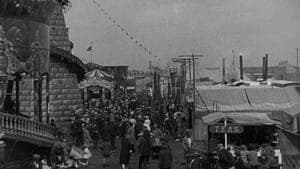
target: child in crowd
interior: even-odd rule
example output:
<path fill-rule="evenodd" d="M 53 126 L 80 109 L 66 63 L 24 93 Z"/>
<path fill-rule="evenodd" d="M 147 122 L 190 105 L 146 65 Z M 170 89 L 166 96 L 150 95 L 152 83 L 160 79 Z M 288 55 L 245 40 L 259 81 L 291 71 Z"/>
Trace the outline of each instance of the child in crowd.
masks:
<path fill-rule="evenodd" d="M 109 138 L 105 137 L 104 136 L 103 141 L 101 148 L 103 156 L 103 165 L 102 163 L 103 168 L 109 167 L 109 161 L 111 150 L 111 146 Z"/>
<path fill-rule="evenodd" d="M 161 150 L 159 153 L 159 164 L 158 168 L 161 169 L 171 169 L 172 165 L 172 160 L 173 162 L 172 156 L 171 149 L 168 143 L 168 139 L 167 139 L 163 137 L 161 140 L 162 141 Z"/>

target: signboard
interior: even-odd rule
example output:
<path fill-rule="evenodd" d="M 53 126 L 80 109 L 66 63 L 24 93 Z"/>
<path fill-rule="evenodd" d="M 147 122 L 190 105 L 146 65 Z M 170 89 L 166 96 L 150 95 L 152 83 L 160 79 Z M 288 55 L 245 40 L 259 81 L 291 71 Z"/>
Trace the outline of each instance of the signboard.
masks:
<path fill-rule="evenodd" d="M 242 133 L 244 132 L 244 128 L 243 126 L 231 125 L 226 126 L 226 127 L 222 125 L 212 125 L 214 126 L 209 126 L 209 131 L 212 133 L 225 133 L 226 130 L 227 132 L 228 133 Z"/>

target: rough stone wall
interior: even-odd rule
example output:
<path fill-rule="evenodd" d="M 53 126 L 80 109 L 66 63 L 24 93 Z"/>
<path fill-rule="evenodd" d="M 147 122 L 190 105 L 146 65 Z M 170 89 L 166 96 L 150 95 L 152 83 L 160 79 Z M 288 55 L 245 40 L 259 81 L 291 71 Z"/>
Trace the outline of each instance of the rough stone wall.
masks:
<path fill-rule="evenodd" d="M 34 116 L 34 98 L 33 83 L 33 79 L 32 79 L 27 76 L 26 76 L 22 78 L 22 81 L 20 81 L 20 91 L 19 95 L 20 105 L 20 113 L 24 114 L 31 117 L 32 119 Z M 13 100 L 15 100 L 15 87 L 14 85 L 13 92 Z"/>
<path fill-rule="evenodd" d="M 69 40 L 69 28 L 66 27 L 65 20 L 62 10 L 57 10 L 52 17 L 52 18 L 50 22 L 51 27 L 50 32 L 50 39 L 51 45 L 53 45 L 66 51 L 71 52 L 73 47 L 73 43 Z"/>
<path fill-rule="evenodd" d="M 76 73 L 69 67 L 67 63 L 63 61 L 56 57 L 52 56 L 50 59 L 50 72 L 49 95 L 49 110 L 50 118 L 54 118 L 57 122 L 61 122 L 69 120 L 73 115 L 72 111 L 82 107 L 82 103 L 81 92 L 78 86 L 78 82 Z M 34 118 L 34 102 L 33 79 L 28 77 L 24 77 L 20 83 L 20 112 L 23 114 Z M 42 101 L 43 121 L 46 121 L 46 81 L 44 78 L 42 88 Z M 13 99 L 14 99 L 15 94 L 14 92 Z M 15 85 L 14 90 L 15 92 Z"/>
<path fill-rule="evenodd" d="M 76 63 L 71 63 L 64 61 L 59 57 L 50 55 L 50 72 L 49 95 L 49 110 L 50 118 L 54 118 L 58 122 L 62 122 L 68 120 L 72 115 L 73 117 L 72 111 L 82 107 L 82 102 L 81 93 L 79 88 L 76 74 L 69 65 Z M 71 52 L 73 44 L 69 41 L 68 28 L 66 28 L 65 22 L 63 14 L 61 10 L 58 10 L 53 16 L 51 23 L 52 27 L 50 33 L 50 38 L 51 44 L 64 50 Z M 30 116 L 32 118 L 34 118 L 34 83 L 32 78 L 25 76 L 20 83 L 20 113 Z M 42 101 L 43 121 L 46 121 L 46 81 L 47 80 L 43 79 L 42 92 Z M 13 101 L 15 98 L 15 85 L 13 91 Z"/>
<path fill-rule="evenodd" d="M 71 111 L 82 107 L 82 101 L 81 94 L 80 90 L 78 86 L 77 75 L 68 67 L 66 63 L 62 62 L 59 58 L 51 57 L 50 60 L 50 76 L 51 82 L 50 80 L 49 99 L 49 109 L 52 118 L 53 117 L 58 121 L 65 121 L 69 119 L 73 115 Z"/>

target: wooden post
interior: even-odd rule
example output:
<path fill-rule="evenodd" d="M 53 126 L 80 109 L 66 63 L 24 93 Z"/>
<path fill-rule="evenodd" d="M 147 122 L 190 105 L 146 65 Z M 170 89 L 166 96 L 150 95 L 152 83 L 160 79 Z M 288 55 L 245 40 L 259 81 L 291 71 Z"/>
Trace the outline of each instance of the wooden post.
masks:
<path fill-rule="evenodd" d="M 244 56 L 240 55 L 240 79 L 243 80 L 244 80 L 243 75 L 243 57 Z"/>

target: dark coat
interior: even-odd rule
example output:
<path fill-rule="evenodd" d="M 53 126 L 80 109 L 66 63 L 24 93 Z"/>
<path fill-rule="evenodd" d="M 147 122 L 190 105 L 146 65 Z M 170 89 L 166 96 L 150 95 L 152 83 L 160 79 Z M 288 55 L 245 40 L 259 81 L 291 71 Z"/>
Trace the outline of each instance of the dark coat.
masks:
<path fill-rule="evenodd" d="M 103 125 L 101 132 L 101 134 L 102 138 L 107 139 L 109 139 L 111 136 L 109 125 L 110 124 L 107 124 Z"/>
<path fill-rule="evenodd" d="M 120 164 L 124 164 L 127 165 L 129 164 L 130 154 L 130 150 L 133 150 L 133 146 L 127 138 L 123 137 L 121 139 L 121 143 L 120 158 Z"/>
<path fill-rule="evenodd" d="M 228 151 L 224 149 L 223 149 L 218 153 L 219 159 L 219 164 L 222 169 L 229 169 L 230 167 L 234 166 L 234 158 L 232 154 Z"/>
<path fill-rule="evenodd" d="M 243 159 L 241 157 L 237 157 L 236 164 L 235 165 L 235 169 L 246 169 Z"/>
<path fill-rule="evenodd" d="M 160 152 L 159 153 L 159 164 L 158 168 L 161 169 L 171 168 L 172 166 L 172 160 L 173 162 L 171 150 L 169 146 L 162 146 L 162 148 Z"/>
<path fill-rule="evenodd" d="M 114 122 L 110 122 L 109 126 L 109 130 L 111 137 L 116 137 L 119 133 L 118 129 L 118 125 Z"/>
<path fill-rule="evenodd" d="M 105 141 L 104 143 L 103 141 L 101 148 L 103 156 L 104 155 L 110 155 L 111 150 L 111 146 L 110 142 Z"/>
<path fill-rule="evenodd" d="M 145 156 L 150 156 L 151 152 L 151 139 L 149 135 L 149 138 L 146 138 L 145 135 L 146 133 L 145 132 L 149 132 L 148 131 L 144 131 L 144 133 L 144 135 L 143 136 L 139 138 L 138 143 L 138 151 L 140 155 Z"/>

